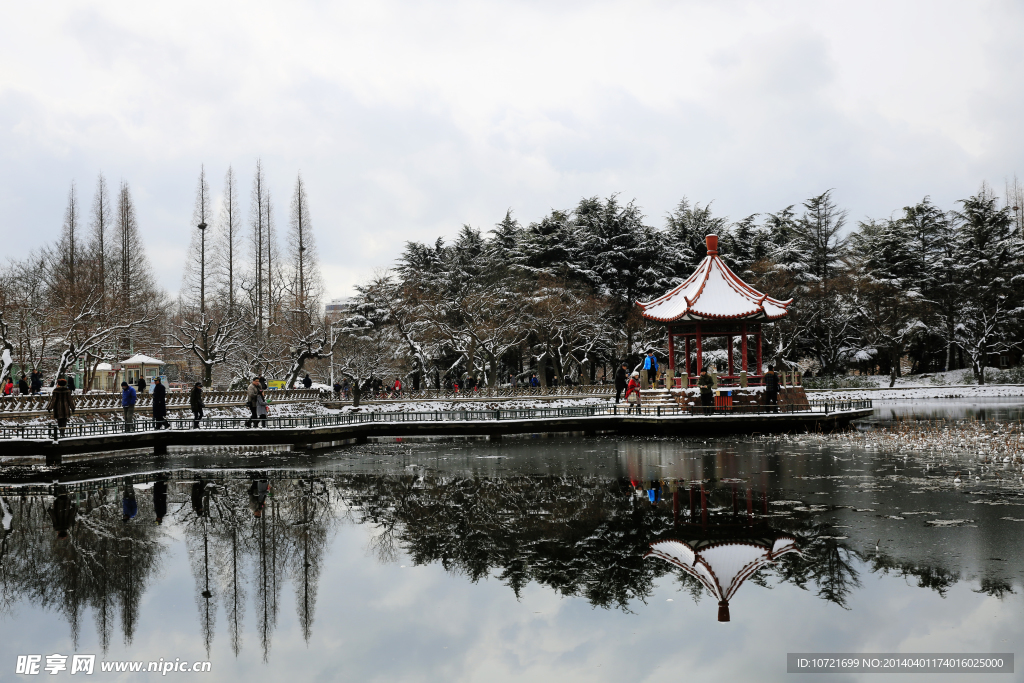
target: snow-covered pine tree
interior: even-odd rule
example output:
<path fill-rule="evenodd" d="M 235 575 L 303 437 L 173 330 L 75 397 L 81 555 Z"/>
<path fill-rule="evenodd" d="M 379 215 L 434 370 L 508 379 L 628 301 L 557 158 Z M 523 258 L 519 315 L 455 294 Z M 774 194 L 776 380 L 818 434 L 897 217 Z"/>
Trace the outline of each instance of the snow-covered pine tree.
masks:
<path fill-rule="evenodd" d="M 956 341 L 970 358 L 975 377 L 981 385 L 986 382 L 985 369 L 991 355 L 1007 351 L 1016 343 L 1011 333 L 1013 324 L 1019 319 L 1022 312 L 1020 297 L 1024 280 L 1021 268 L 1024 255 L 1022 241 L 1015 230 L 1009 207 L 998 208 L 997 199 L 986 185 L 978 194 L 961 201 L 960 221 L 954 267 L 960 288 L 958 309 L 959 313 L 955 334 Z"/>

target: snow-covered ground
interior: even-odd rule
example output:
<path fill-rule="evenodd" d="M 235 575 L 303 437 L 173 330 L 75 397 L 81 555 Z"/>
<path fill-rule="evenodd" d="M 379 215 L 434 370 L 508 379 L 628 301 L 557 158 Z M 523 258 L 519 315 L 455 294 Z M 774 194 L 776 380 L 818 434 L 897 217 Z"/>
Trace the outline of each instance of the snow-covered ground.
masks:
<path fill-rule="evenodd" d="M 886 375 L 874 375 L 839 378 L 859 385 L 855 387 L 817 390 L 807 387 L 809 398 L 858 399 L 902 399 L 907 400 L 950 399 L 984 397 L 1015 397 L 1024 396 L 1024 384 L 1006 384 L 992 383 L 981 385 L 971 383 L 972 375 L 968 369 L 898 377 L 893 388 L 889 388 L 890 377 Z M 1005 379 L 1004 375 L 996 368 L 986 368 L 986 381 Z"/>
<path fill-rule="evenodd" d="M 417 401 L 386 403 L 363 405 L 356 409 L 346 405 L 340 409 L 324 409 L 325 413 L 370 412 L 421 412 L 505 410 L 535 408 L 555 408 L 594 405 L 606 406 L 611 402 L 611 397 L 581 397 L 552 400 L 522 399 L 486 401 Z"/>
<path fill-rule="evenodd" d="M 1024 385 L 984 385 L 984 386 L 926 387 L 910 387 L 903 389 L 882 389 L 878 390 L 848 389 L 810 391 L 806 394 L 812 399 L 856 400 L 865 399 L 881 400 L 890 399 L 914 400 L 949 399 L 966 399 L 978 397 L 1024 397 Z"/>

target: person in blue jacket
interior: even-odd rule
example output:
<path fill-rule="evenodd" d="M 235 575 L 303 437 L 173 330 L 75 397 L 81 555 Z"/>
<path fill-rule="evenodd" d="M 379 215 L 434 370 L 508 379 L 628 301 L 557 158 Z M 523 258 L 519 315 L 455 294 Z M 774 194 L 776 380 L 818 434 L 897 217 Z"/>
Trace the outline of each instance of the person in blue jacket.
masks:
<path fill-rule="evenodd" d="M 134 413 L 137 397 L 136 391 L 126 382 L 121 382 L 121 403 L 124 414 L 124 419 L 125 431 L 133 431 Z"/>
<path fill-rule="evenodd" d="M 657 379 L 658 364 L 653 349 L 649 349 L 645 358 L 643 368 L 644 372 L 642 380 L 642 388 L 646 389 L 651 387 L 651 383 L 656 383 Z"/>

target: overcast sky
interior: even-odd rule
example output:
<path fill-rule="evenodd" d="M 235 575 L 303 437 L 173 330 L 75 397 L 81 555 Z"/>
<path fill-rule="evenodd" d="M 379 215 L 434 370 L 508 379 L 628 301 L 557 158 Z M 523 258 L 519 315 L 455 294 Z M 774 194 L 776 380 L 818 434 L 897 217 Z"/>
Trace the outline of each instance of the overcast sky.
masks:
<path fill-rule="evenodd" d="M 510 207 L 524 224 L 592 195 L 635 199 L 656 226 L 684 195 L 734 219 L 795 204 L 830 187 L 852 218 L 883 217 L 926 195 L 947 208 L 988 180 L 1000 195 L 1005 178 L 1023 170 L 1024 4 L 1008 2 L 620 2 L 374 2 L 4 3 L 0 31 L 0 230 L 4 256 L 18 255 L 58 237 L 70 182 L 77 183 L 83 203 L 91 201 L 97 172 L 132 185 L 145 242 L 159 282 L 172 293 L 179 287 L 199 169 L 204 163 L 218 195 L 228 166 L 235 167 L 246 204 L 255 161 L 262 158 L 274 197 L 282 235 L 297 172 L 305 179 L 329 296 L 349 295 L 352 285 L 393 260 L 405 242 L 453 235 L 464 222 L 488 230 Z"/>

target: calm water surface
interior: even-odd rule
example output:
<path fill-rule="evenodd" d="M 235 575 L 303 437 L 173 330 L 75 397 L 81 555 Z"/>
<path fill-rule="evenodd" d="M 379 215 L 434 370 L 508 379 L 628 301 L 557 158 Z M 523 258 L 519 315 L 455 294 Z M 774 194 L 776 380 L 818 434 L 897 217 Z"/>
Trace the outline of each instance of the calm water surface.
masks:
<path fill-rule="evenodd" d="M 708 680 L 786 680 L 786 652 L 1018 652 L 1024 640 L 1024 491 L 1010 470 L 955 489 L 941 460 L 898 459 L 815 440 L 739 439 L 524 438 L 507 440 L 372 444 L 308 456 L 288 453 L 186 452 L 68 465 L 57 472 L 22 466 L 0 470 L 5 533 L 0 548 L 0 680 L 13 680 L 18 654 L 95 653 L 99 660 L 211 660 L 213 669 L 202 680 L 583 681 L 659 680 L 684 674 Z M 673 562 L 671 538 L 699 552 L 713 573 L 711 582 Z M 885 675 L 836 676 L 825 680 L 887 680 Z M 987 407 L 1013 420 L 1019 407 Z M 932 675 L 927 680 L 971 680 L 970 676 Z M 116 675 L 96 672 L 95 680 L 114 680 Z M 1024 680 L 1020 673 L 992 680 Z"/>

